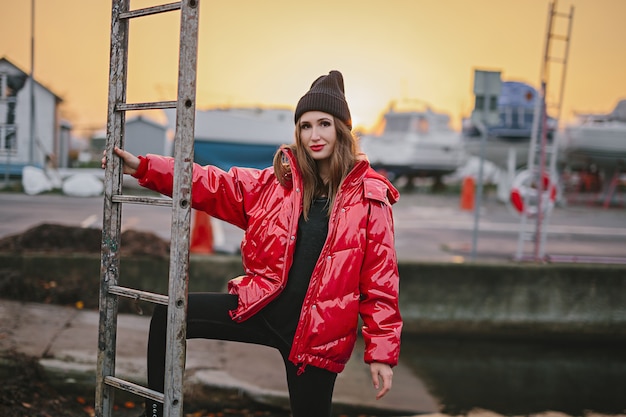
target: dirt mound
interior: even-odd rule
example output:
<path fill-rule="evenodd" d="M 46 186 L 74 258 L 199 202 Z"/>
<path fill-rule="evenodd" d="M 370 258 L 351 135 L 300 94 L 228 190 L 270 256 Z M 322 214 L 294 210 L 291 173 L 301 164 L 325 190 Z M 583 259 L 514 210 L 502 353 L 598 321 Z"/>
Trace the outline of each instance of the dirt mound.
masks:
<path fill-rule="evenodd" d="M 17 253 L 30 252 L 86 253 L 101 253 L 102 230 L 94 228 L 86 228 L 44 223 L 33 227 L 20 234 L 10 236 L 0 239 L 0 251 Z M 124 255 L 144 255 L 158 257 L 169 257 L 170 244 L 153 233 L 128 230 L 122 233 L 120 253 Z"/>
<path fill-rule="evenodd" d="M 60 394 L 46 382 L 45 373 L 36 359 L 12 352 L 0 352 L 1 373 L 5 374 L 0 385 L 0 414 L 4 417 L 51 416 L 65 417 L 86 416 L 93 415 L 93 408 L 82 399 Z"/>
<path fill-rule="evenodd" d="M 92 395 L 84 396 L 63 392 L 62 387 L 56 387 L 51 384 L 37 358 L 33 358 L 11 351 L 0 352 L 0 417 L 95 417 L 94 405 L 95 401 Z M 212 410 L 198 409 L 192 405 L 183 413 L 187 417 L 249 417 L 253 416 L 262 417 L 284 417 L 289 414 L 281 410 L 277 411 L 269 407 L 263 407 L 238 393 L 226 392 L 214 392 L 215 404 Z M 143 414 L 143 401 L 138 397 L 128 401 L 130 394 L 116 396 L 112 415 L 116 417 L 136 417 Z"/>

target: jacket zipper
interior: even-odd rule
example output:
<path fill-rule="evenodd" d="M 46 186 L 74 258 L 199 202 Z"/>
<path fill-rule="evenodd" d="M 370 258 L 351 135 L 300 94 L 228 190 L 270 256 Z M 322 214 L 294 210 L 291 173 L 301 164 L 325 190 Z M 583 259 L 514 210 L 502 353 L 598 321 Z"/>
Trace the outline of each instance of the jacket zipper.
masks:
<path fill-rule="evenodd" d="M 329 229 L 319 260 L 329 256 L 329 242 L 331 242 L 331 235 L 334 239 L 336 229 L 334 220 L 340 207 L 343 205 L 343 197 L 344 193 L 341 188 L 340 188 L 329 219 Z M 300 344 L 301 336 L 304 331 L 304 323 L 310 321 L 308 314 L 304 319 L 299 321 L 292 346 L 292 354 L 297 359 L 303 359 L 301 352 Z M 315 278 L 314 292 L 312 287 L 310 285 L 303 304 L 303 308 L 308 302 L 312 304 L 311 299 L 313 298 L 311 294 L 315 294 L 319 290 L 320 280 L 316 276 L 319 272 L 319 268 L 317 264 L 312 273 L 311 279 Z M 294 363 L 299 367 L 297 373 L 298 376 L 305 372 L 306 365 L 303 361 Z M 307 310 L 307 313 L 316 306 L 313 304 Z"/>

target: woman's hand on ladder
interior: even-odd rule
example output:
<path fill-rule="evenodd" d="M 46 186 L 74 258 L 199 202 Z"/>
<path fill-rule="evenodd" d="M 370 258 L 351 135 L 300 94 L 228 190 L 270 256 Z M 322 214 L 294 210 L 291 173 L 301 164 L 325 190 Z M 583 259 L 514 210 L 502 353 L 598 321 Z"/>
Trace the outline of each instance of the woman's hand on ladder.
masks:
<path fill-rule="evenodd" d="M 129 152 L 123 150 L 116 146 L 114 149 L 115 156 L 116 155 L 123 160 L 123 173 L 131 175 L 135 174 L 140 163 L 140 159 L 136 156 Z M 106 150 L 103 150 L 103 156 L 101 162 L 102 169 L 106 168 L 107 161 Z"/>

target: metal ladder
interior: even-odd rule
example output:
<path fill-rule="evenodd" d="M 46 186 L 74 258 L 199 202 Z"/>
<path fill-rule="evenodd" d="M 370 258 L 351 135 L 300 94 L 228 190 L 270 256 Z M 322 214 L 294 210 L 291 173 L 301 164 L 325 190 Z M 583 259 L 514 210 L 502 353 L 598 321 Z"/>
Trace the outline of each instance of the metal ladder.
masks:
<path fill-rule="evenodd" d="M 555 137 L 549 144 L 547 138 L 547 119 L 548 109 L 552 109 L 555 116 L 556 124 L 555 133 L 558 130 L 562 107 L 573 19 L 574 7 L 570 6 L 569 13 L 560 13 L 557 9 L 557 0 L 549 4 L 548 20 L 541 71 L 541 94 L 536 103 L 533 122 L 527 168 L 530 181 L 528 185 L 532 190 L 524 199 L 525 207 L 534 206 L 534 213 L 523 209 L 520 218 L 519 235 L 515 260 L 522 260 L 543 261 L 545 254 L 545 246 L 547 239 L 547 226 L 556 195 L 557 179 L 557 164 L 558 144 Z M 531 241 L 535 244 L 531 255 L 524 255 L 525 242 Z M 548 88 L 552 83 L 556 84 L 555 94 L 550 96 L 556 97 L 554 101 L 548 101 Z M 561 26 L 557 27 L 557 19 L 567 19 L 564 32 Z M 555 74 L 550 72 L 551 65 L 560 65 L 560 71 Z M 528 223 L 531 218 L 535 220 L 534 231 L 528 231 Z M 561 42 L 555 46 L 560 47 L 558 52 L 553 51 L 554 41 Z"/>
<path fill-rule="evenodd" d="M 199 0 L 187 0 L 130 11 L 130 0 L 112 0 L 111 42 L 106 154 L 108 162 L 105 173 L 105 180 L 101 262 L 100 309 L 96 385 L 95 413 L 96 417 L 111 417 L 113 409 L 115 388 L 164 403 L 164 415 L 181 417 L 183 412 L 182 382 L 185 365 L 185 345 L 189 258 L 189 237 L 191 213 L 191 183 L 195 119 Z M 160 109 L 176 108 L 176 129 L 174 143 L 174 182 L 172 198 L 122 195 L 122 161 L 113 155 L 114 146 L 124 147 L 126 111 Z M 180 36 L 178 90 L 177 100 L 145 103 L 126 103 L 129 36 L 130 20 L 170 11 L 180 11 Z M 172 207 L 168 296 L 122 287 L 119 281 L 122 207 L 124 203 Z M 115 377 L 118 301 L 120 296 L 168 306 L 166 373 L 164 394 Z"/>

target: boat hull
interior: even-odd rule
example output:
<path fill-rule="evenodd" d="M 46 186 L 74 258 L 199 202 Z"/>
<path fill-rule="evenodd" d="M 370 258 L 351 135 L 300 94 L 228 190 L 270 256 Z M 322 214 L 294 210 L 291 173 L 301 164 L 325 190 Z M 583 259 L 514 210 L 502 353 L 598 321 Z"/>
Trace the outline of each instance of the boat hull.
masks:
<path fill-rule="evenodd" d="M 622 170 L 626 165 L 626 123 L 620 122 L 595 123 L 569 126 L 565 129 L 561 142 L 561 146 L 566 164 L 575 169 L 584 169 L 592 165 L 604 170 L 614 170 L 620 166 Z"/>
<path fill-rule="evenodd" d="M 530 145 L 530 138 L 516 138 L 516 140 L 510 140 L 505 138 L 490 136 L 485 142 L 485 149 L 484 153 L 485 159 L 502 168 L 507 166 L 510 152 L 514 152 L 515 162 L 515 167 L 518 168 L 525 166 L 527 164 Z M 468 153 L 479 158 L 481 154 L 481 137 L 473 137 L 470 139 L 466 138 L 465 145 Z"/>
<path fill-rule="evenodd" d="M 447 114 L 435 111 L 428 105 L 424 108 L 419 109 L 412 107 L 400 110 L 392 103 L 371 134 L 360 137 L 360 147 L 367 156 L 373 168 L 381 171 L 385 171 L 390 178 L 402 176 L 410 178 L 419 177 L 429 177 L 440 181 L 442 176 L 454 172 L 467 162 L 467 156 L 461 135 L 449 127 L 450 118 Z"/>
<path fill-rule="evenodd" d="M 459 135 L 454 132 L 446 132 L 427 135 L 408 134 L 400 135 L 366 136 L 361 139 L 361 148 L 367 156 L 373 168 L 379 170 L 388 172 L 396 176 L 425 177 L 439 177 L 454 172 L 465 163 L 467 156 Z"/>

